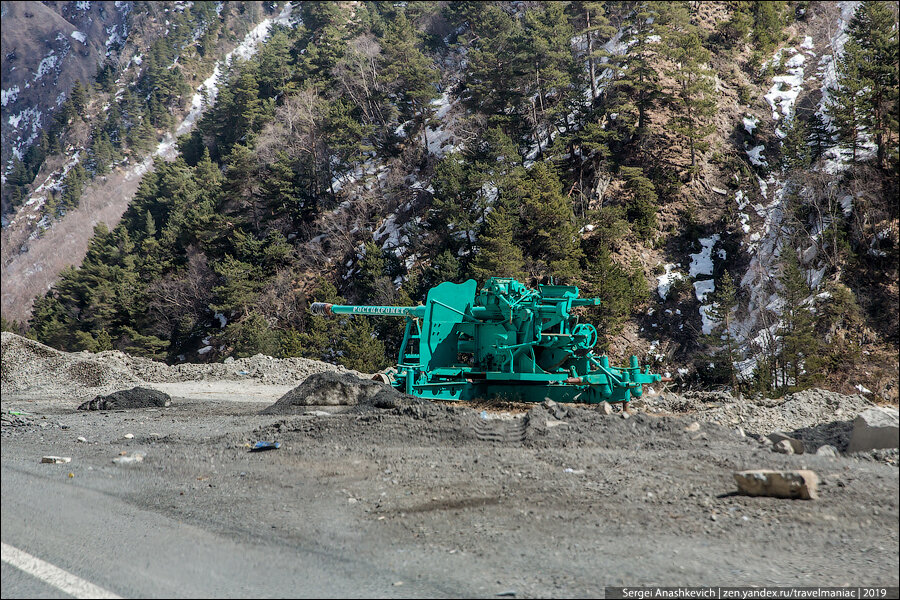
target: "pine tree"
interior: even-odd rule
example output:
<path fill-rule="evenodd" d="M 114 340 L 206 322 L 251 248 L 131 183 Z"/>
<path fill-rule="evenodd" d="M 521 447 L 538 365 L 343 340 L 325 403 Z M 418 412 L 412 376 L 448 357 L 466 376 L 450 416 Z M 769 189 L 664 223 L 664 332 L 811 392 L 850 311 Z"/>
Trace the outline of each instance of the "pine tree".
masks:
<path fill-rule="evenodd" d="M 810 150 L 810 159 L 813 163 L 822 156 L 827 148 L 831 146 L 832 138 L 831 133 L 827 125 L 818 112 L 815 112 L 811 119 L 809 129 L 808 146 Z"/>
<path fill-rule="evenodd" d="M 385 78 L 393 84 L 400 102 L 401 119 L 406 120 L 413 119 L 422 132 L 424 147 L 428 150 L 427 126 L 431 124 L 435 108 L 430 102 L 439 96 L 436 85 L 441 76 L 431 60 L 418 49 L 419 39 L 403 12 L 399 12 L 391 22 L 383 40 L 384 67 L 383 72 Z"/>
<path fill-rule="evenodd" d="M 601 60 L 609 58 L 609 53 L 603 49 L 601 42 L 609 39 L 615 32 L 615 28 L 611 26 L 609 20 L 606 16 L 605 2 L 593 1 L 576 1 L 571 3 L 569 8 L 575 15 L 579 23 L 579 33 L 585 37 L 586 49 L 585 55 L 588 61 L 588 72 L 592 102 L 598 98 L 597 78 L 597 66 Z"/>
<path fill-rule="evenodd" d="M 864 98 L 867 88 L 867 84 L 859 70 L 862 59 L 862 50 L 856 42 L 851 39 L 844 46 L 844 54 L 837 62 L 836 68 L 837 74 L 837 87 L 830 90 L 827 108 L 837 129 L 842 146 L 851 150 L 852 161 L 856 162 L 862 134 L 864 129 L 864 115 L 865 111 Z"/>
<path fill-rule="evenodd" d="M 626 51 L 612 66 L 619 73 L 609 86 L 609 108 L 607 112 L 616 115 L 615 126 L 629 137 L 634 133 L 644 135 L 649 129 L 649 112 L 664 95 L 660 82 L 660 74 L 656 67 L 661 41 L 657 33 L 660 3 L 642 2 L 636 4 L 634 14 L 628 19 L 627 24 L 634 33 L 633 42 Z"/>
<path fill-rule="evenodd" d="M 522 250 L 516 245 L 514 237 L 517 221 L 515 210 L 509 198 L 501 196 L 496 201 L 491 212 L 487 215 L 479 235 L 478 250 L 470 270 L 473 277 L 478 281 L 482 282 L 491 277 L 508 277 L 522 279 L 525 271 Z"/>
<path fill-rule="evenodd" d="M 348 368 L 365 373 L 374 373 L 388 366 L 390 362 L 386 356 L 384 343 L 376 337 L 376 333 L 373 325 L 366 316 L 349 317 L 348 330 L 341 340 L 338 346 L 339 357 L 338 362 Z"/>
<path fill-rule="evenodd" d="M 698 31 L 692 25 L 681 31 L 675 31 L 669 38 L 668 54 L 673 66 L 666 73 L 677 82 L 673 94 L 675 101 L 676 113 L 672 119 L 672 129 L 687 141 L 690 148 L 692 173 L 696 170 L 698 152 L 705 152 L 709 145 L 706 139 L 716 128 L 710 119 L 716 112 L 716 96 L 713 73 L 707 66 L 710 58 L 710 52 L 702 46 Z"/>
<path fill-rule="evenodd" d="M 76 80 L 70 93 L 70 98 L 72 103 L 72 107 L 76 115 L 82 118 L 86 117 L 87 95 L 86 90 L 80 80 Z"/>
<path fill-rule="evenodd" d="M 735 365 L 738 359 L 738 351 L 737 342 L 732 331 L 733 313 L 738 304 L 737 291 L 730 273 L 726 270 L 719 279 L 711 298 L 711 303 L 706 309 L 707 316 L 715 322 L 707 343 L 716 350 L 713 356 L 713 363 L 717 372 L 722 373 L 733 389 L 737 388 L 738 383 Z"/>
<path fill-rule="evenodd" d="M 571 203 L 562 193 L 559 178 L 545 162 L 539 162 L 534 165 L 518 186 L 513 187 L 509 192 L 519 207 L 519 224 L 516 232 L 520 247 L 533 262 L 531 270 L 541 274 L 569 277 L 576 275 L 581 257 L 580 240 Z"/>
<path fill-rule="evenodd" d="M 654 185 L 644 174 L 643 170 L 639 167 L 620 167 L 620 174 L 626 181 L 626 189 L 630 191 L 630 196 L 626 203 L 626 213 L 628 221 L 632 223 L 635 232 L 642 238 L 646 240 L 652 239 L 656 231 L 657 225 L 657 201 L 658 197 Z"/>
<path fill-rule="evenodd" d="M 782 255 L 782 272 L 779 278 L 780 287 L 779 294 L 782 304 L 781 324 L 778 334 L 781 342 L 778 357 L 781 373 L 781 387 L 792 387 L 801 386 L 811 371 L 807 362 L 811 358 L 816 358 L 818 341 L 814 333 L 814 322 L 812 313 L 806 304 L 807 298 L 811 295 L 811 291 L 801 270 L 796 252 L 791 248 L 784 248 Z"/>
<path fill-rule="evenodd" d="M 785 125 L 786 129 L 785 136 L 782 142 L 782 163 L 785 168 L 790 170 L 807 168 L 810 164 L 812 160 L 812 155 L 809 143 L 809 135 L 806 122 L 795 113 L 786 121 Z"/>
<path fill-rule="evenodd" d="M 853 69 L 862 80 L 861 103 L 867 132 L 874 136 L 877 149 L 878 166 L 886 166 L 888 150 L 895 147 L 894 136 L 898 129 L 898 37 L 896 12 L 892 10 L 888 3 L 869 0 L 862 3 L 851 20 L 847 32 L 854 44 L 854 52 L 844 56 L 858 62 Z"/>

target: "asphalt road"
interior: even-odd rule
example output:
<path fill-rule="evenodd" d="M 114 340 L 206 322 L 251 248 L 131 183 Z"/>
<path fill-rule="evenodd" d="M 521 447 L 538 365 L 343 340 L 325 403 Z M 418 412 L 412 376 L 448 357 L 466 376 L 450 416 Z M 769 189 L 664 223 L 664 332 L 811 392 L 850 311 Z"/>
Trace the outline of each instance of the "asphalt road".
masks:
<path fill-rule="evenodd" d="M 12 465 L 4 458 L 2 468 L 2 542 L 23 551 L 121 597 L 373 597 L 446 596 L 454 593 L 441 585 L 407 581 L 407 574 L 392 572 L 377 565 L 361 563 L 353 557 L 330 555 L 301 542 L 290 546 L 233 540 L 154 512 L 140 509 L 91 485 L 60 478 L 65 465 L 41 471 Z M 0 590 L 3 598 L 68 597 L 57 588 L 4 562 Z"/>

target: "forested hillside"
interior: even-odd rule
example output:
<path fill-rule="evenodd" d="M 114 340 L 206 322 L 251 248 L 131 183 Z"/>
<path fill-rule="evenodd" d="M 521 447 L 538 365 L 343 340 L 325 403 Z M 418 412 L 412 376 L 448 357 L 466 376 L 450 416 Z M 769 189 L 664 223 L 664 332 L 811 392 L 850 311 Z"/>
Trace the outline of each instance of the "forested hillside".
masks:
<path fill-rule="evenodd" d="M 898 290 L 898 59 L 896 2 L 496 2 L 293 2 L 289 24 L 276 26 L 255 57 L 232 63 L 216 100 L 189 134 L 179 137 L 174 160 L 157 159 L 116 228 L 98 227 L 82 266 L 66 270 L 47 294 L 37 300 L 29 324 L 4 323 L 58 348 L 91 350 L 118 349 L 177 362 L 266 354 L 320 358 L 370 372 L 393 363 L 403 324 L 390 318 L 327 320 L 308 313 L 309 301 L 415 304 L 438 282 L 513 275 L 534 284 L 552 276 L 603 299 L 603 305 L 583 316 L 601 330 L 601 347 L 616 357 L 633 352 L 688 382 L 776 394 L 815 384 L 897 398 Z M 141 111 L 114 112 L 84 151 L 95 171 L 166 124 L 170 95 L 185 95 L 182 82 L 155 75 L 149 88 L 142 74 L 127 97 L 160 99 Z M 180 47 L 172 37 L 160 38 L 154 65 L 164 65 Z M 67 102 L 73 120 L 83 111 L 74 92 Z M 195 2 L 190 10 L 203 15 L 205 2 Z"/>

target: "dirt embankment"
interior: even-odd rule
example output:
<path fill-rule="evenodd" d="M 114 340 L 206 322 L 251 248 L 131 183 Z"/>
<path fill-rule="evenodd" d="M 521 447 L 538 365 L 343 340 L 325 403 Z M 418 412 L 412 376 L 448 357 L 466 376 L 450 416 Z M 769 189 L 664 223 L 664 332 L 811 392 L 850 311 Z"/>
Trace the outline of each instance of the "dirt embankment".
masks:
<path fill-rule="evenodd" d="M 2 381 L 4 394 L 28 395 L 39 394 L 46 398 L 63 398 L 83 401 L 99 395 L 147 384 L 170 384 L 182 382 L 210 382 L 233 381 L 276 386 L 296 385 L 312 374 L 329 372 L 362 375 L 339 366 L 303 358 L 277 359 L 261 355 L 221 363 L 169 365 L 149 359 L 134 357 L 119 351 L 66 353 L 9 332 L 2 332 Z"/>

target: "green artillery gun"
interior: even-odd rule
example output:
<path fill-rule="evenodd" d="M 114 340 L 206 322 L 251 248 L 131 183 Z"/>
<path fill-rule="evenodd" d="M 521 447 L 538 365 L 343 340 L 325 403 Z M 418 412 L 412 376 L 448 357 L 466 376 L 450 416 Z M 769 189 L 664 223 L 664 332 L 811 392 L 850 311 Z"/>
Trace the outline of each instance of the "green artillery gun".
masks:
<path fill-rule="evenodd" d="M 310 309 L 317 315 L 341 314 L 406 317 L 407 321 L 396 370 L 387 380 L 398 390 L 423 398 L 446 400 L 468 400 L 497 397 L 520 401 L 539 402 L 548 398 L 558 402 L 627 402 L 643 394 L 643 385 L 661 381 L 662 377 L 639 367 L 637 356 L 631 356 L 627 367 L 612 367 L 606 355 L 595 355 L 591 350 L 598 339 L 594 325 L 579 322 L 572 312 L 575 307 L 600 305 L 600 299 L 580 297 L 576 286 L 540 285 L 536 291 L 510 278 L 490 278 L 479 291 L 475 280 L 458 284 L 444 282 L 430 290 L 424 305 L 403 307 L 387 306 L 352 306 L 315 302 Z"/>

